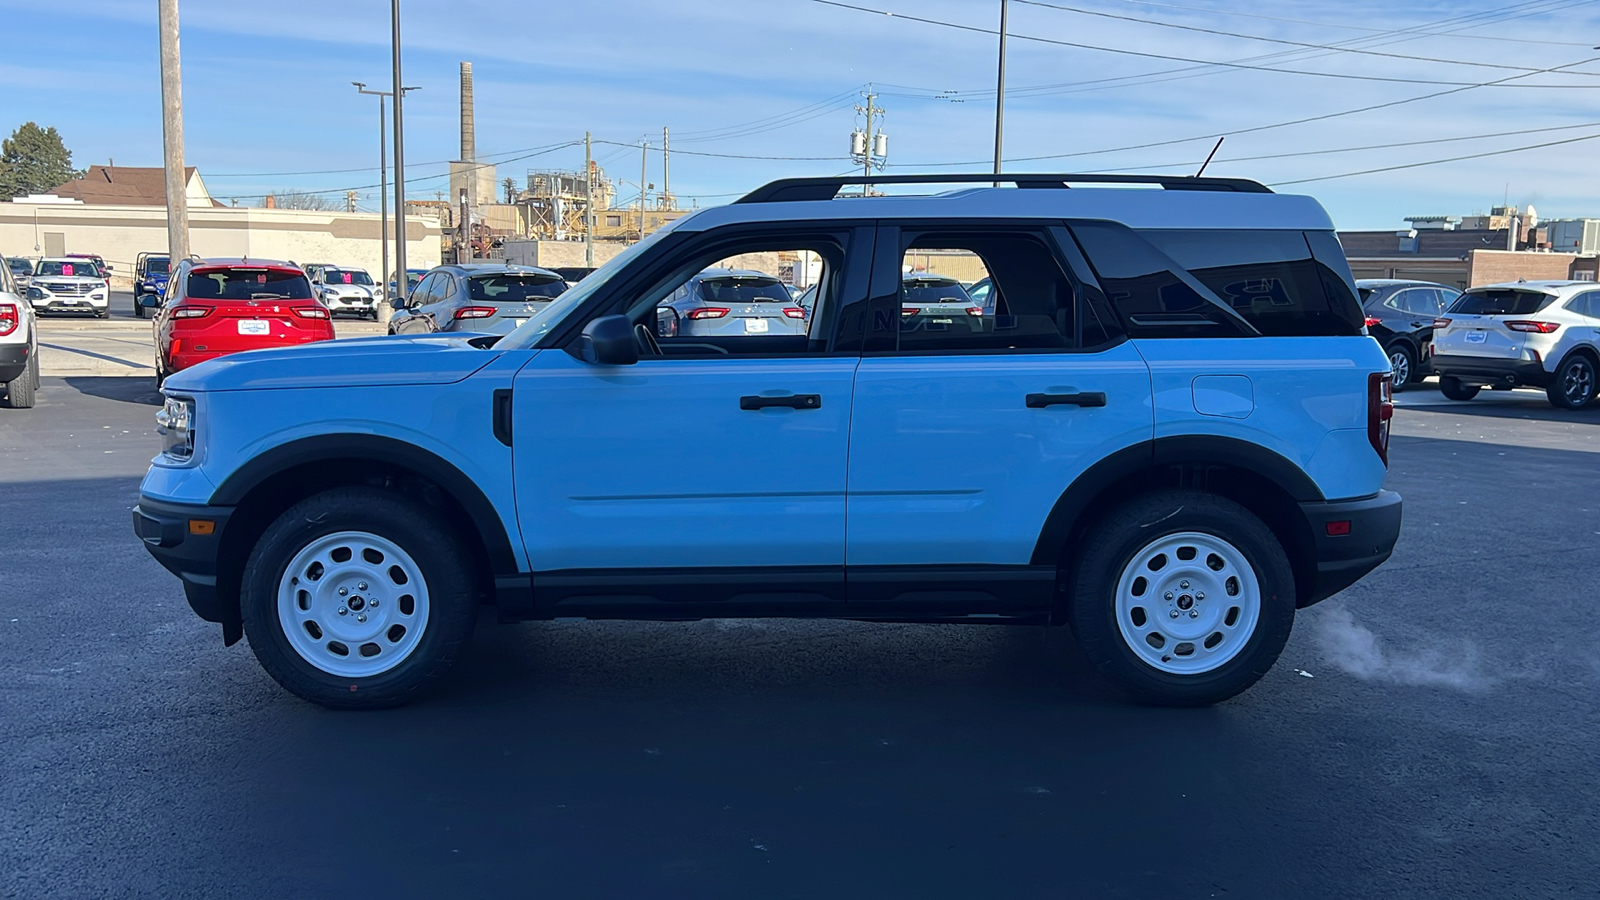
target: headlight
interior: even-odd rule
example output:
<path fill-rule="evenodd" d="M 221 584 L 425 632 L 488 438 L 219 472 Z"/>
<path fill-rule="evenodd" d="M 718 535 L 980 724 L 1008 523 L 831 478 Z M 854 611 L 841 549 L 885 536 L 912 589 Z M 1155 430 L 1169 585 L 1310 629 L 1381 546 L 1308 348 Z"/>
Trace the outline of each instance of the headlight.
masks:
<path fill-rule="evenodd" d="M 27 292 L 27 298 L 31 300 L 38 299 L 44 299 L 46 295 L 39 287 L 32 286 L 30 285 Z"/>
<path fill-rule="evenodd" d="M 163 408 L 156 416 L 158 431 L 163 440 L 162 453 L 175 460 L 186 461 L 192 458 L 195 446 L 195 401 L 190 398 L 167 397 Z"/>

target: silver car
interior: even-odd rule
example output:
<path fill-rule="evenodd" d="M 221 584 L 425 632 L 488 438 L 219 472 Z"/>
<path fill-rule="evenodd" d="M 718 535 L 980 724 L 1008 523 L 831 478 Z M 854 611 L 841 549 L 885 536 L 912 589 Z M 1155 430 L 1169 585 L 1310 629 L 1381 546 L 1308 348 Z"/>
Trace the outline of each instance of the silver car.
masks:
<path fill-rule="evenodd" d="M 657 334 L 662 337 L 726 336 L 741 335 L 804 335 L 808 333 L 806 309 L 792 297 L 786 285 L 775 276 L 752 270 L 713 269 L 704 269 L 657 306 Z"/>
<path fill-rule="evenodd" d="M 508 333 L 568 289 L 566 282 L 554 272 L 536 267 L 499 264 L 441 265 L 428 272 L 407 297 L 407 305 L 396 310 L 389 321 L 389 334 L 419 334 L 444 331 L 487 333 Z"/>
<path fill-rule="evenodd" d="M 919 315 L 940 319 L 949 317 L 982 316 L 985 310 L 981 301 L 974 301 L 957 279 L 945 276 L 922 273 L 904 275 L 901 298 L 901 316 L 908 319 Z"/>

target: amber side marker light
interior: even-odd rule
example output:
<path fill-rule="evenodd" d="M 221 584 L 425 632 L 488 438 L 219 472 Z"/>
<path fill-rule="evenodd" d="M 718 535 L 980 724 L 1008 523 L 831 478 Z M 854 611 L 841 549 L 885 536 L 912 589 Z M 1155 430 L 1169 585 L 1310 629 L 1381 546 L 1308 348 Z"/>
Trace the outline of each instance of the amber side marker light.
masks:
<path fill-rule="evenodd" d="M 188 521 L 188 530 L 191 535 L 210 535 L 214 533 L 215 529 L 215 522 L 211 520 L 197 519 L 192 519 Z"/>

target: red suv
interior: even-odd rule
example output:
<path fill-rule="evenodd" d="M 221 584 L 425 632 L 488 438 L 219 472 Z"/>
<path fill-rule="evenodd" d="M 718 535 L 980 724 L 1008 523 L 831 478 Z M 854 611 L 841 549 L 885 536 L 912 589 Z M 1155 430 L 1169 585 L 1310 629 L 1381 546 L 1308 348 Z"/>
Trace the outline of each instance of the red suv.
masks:
<path fill-rule="evenodd" d="M 295 345 L 334 338 L 329 311 L 315 299 L 305 273 L 293 264 L 273 261 L 188 259 L 182 262 L 170 280 L 166 302 L 154 321 L 158 387 L 168 375 L 209 359 L 241 351 Z"/>

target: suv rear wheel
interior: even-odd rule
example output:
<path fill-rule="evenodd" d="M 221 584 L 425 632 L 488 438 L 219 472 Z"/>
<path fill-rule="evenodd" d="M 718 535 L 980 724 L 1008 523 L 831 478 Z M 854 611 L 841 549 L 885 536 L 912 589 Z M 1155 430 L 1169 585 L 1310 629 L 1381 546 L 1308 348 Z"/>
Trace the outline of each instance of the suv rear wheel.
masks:
<path fill-rule="evenodd" d="M 1070 622 L 1087 656 L 1112 683 L 1138 701 L 1164 705 L 1199 706 L 1226 700 L 1251 686 L 1273 666 L 1288 638 L 1296 610 L 1293 577 L 1286 554 L 1270 530 L 1251 512 L 1224 497 L 1196 491 L 1160 491 L 1127 502 L 1102 521 L 1073 565 Z"/>
<path fill-rule="evenodd" d="M 469 559 L 453 536 L 419 505 L 393 492 L 367 487 L 333 489 L 295 504 L 269 526 L 250 555 L 241 584 L 241 612 L 250 647 L 266 671 L 285 688 L 311 702 L 334 708 L 379 708 L 404 704 L 443 675 L 474 627 L 476 608 Z"/>
<path fill-rule="evenodd" d="M 1392 381 L 1395 391 L 1401 390 L 1420 379 L 1417 374 L 1418 368 L 1415 354 L 1403 343 L 1396 343 L 1388 348 L 1387 353 L 1392 372 Z"/>
<path fill-rule="evenodd" d="M 36 353 L 31 356 L 25 368 L 15 379 L 0 386 L 4 388 L 6 395 L 5 404 L 8 408 L 17 409 L 32 408 L 35 404 L 35 396 L 39 381 L 38 357 Z"/>
<path fill-rule="evenodd" d="M 1554 381 L 1546 388 L 1548 400 L 1557 408 L 1573 410 L 1582 408 L 1595 398 L 1597 387 L 1596 367 L 1593 360 L 1581 353 L 1574 353 L 1557 368 Z"/>
<path fill-rule="evenodd" d="M 1441 376 L 1439 383 L 1441 393 L 1448 399 L 1460 401 L 1468 401 L 1477 396 L 1481 389 L 1481 385 L 1469 385 L 1464 383 L 1457 378 L 1449 376 Z"/>

